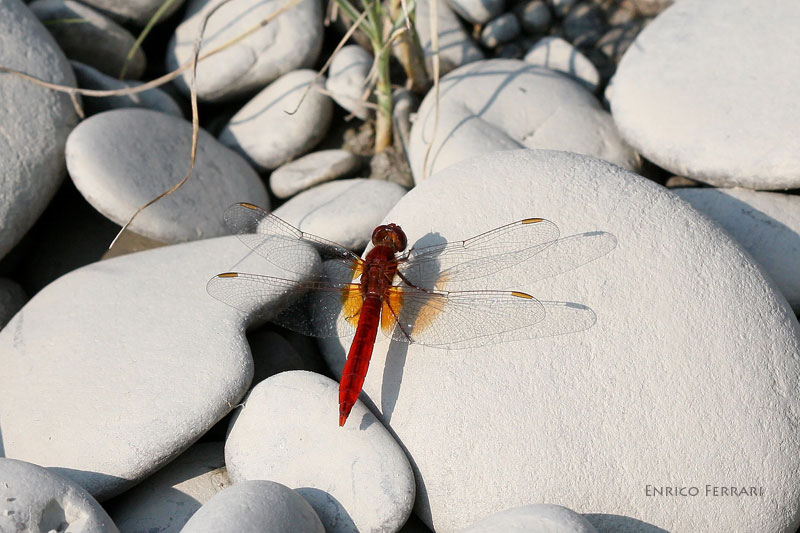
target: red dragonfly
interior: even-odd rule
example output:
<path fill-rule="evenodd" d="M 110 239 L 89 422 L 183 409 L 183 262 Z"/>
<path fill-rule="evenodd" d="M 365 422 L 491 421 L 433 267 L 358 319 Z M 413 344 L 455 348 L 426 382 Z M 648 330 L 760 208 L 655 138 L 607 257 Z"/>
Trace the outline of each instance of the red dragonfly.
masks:
<path fill-rule="evenodd" d="M 241 203 L 231 206 L 224 215 L 228 225 L 248 247 L 283 270 L 303 276 L 314 270 L 314 279 L 283 278 L 232 272 L 217 275 L 206 285 L 210 296 L 249 313 L 259 313 L 259 309 L 269 309 L 272 313 L 262 317 L 297 332 L 316 337 L 345 337 L 355 333 L 340 380 L 339 425 L 343 426 L 362 389 L 378 330 L 393 340 L 443 348 L 459 349 L 500 342 L 550 336 L 585 330 L 597 320 L 591 308 L 575 303 L 540 301 L 521 291 L 472 290 L 460 291 L 451 290 L 466 281 L 488 276 L 525 261 L 534 267 L 528 277 L 531 281 L 557 275 L 600 257 L 616 247 L 616 238 L 607 232 L 591 232 L 560 239 L 556 224 L 541 218 L 527 218 L 492 230 L 466 240 L 407 249 L 407 238 L 398 224 L 379 225 L 372 234 L 373 247 L 364 259 L 340 245 L 302 231 L 253 204 Z"/>

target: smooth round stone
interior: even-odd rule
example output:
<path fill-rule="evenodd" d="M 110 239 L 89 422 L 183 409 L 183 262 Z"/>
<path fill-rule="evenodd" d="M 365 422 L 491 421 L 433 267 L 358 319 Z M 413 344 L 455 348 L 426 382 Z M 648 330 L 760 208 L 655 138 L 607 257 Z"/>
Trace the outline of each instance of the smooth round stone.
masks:
<path fill-rule="evenodd" d="M 7 278 L 0 278 L 0 329 L 2 329 L 8 322 L 24 305 L 28 299 L 26 294 L 22 287 L 16 282 Z"/>
<path fill-rule="evenodd" d="M 565 36 L 571 43 L 577 47 L 592 47 L 608 29 L 607 23 L 605 19 L 605 14 L 602 7 L 591 1 L 585 1 L 577 4 L 572 7 L 567 14 L 562 23 Z"/>
<path fill-rule="evenodd" d="M 86 200 L 105 216 L 122 226 L 139 207 L 179 182 L 188 169 L 191 146 L 191 122 L 155 111 L 140 109 L 121 109 L 98 114 L 82 122 L 69 137 L 66 149 L 67 167 L 74 183 Z M 244 200 L 268 207 L 267 191 L 261 179 L 242 157 L 220 143 L 204 130 L 200 128 L 197 155 L 192 175 L 180 189 L 150 206 L 139 214 L 129 228 L 134 232 L 163 242 L 174 243 L 229 234 L 220 215 L 233 203 Z"/>
<path fill-rule="evenodd" d="M 458 18 L 448 5 L 446 0 L 439 0 L 436 6 L 440 74 L 442 75 L 464 64 L 483 59 L 485 55 L 465 31 Z M 429 73 L 433 73 L 433 57 L 435 52 L 432 41 L 432 27 L 430 15 L 430 0 L 419 0 L 415 11 L 416 17 L 416 28 L 425 59 L 426 67 Z"/>
<path fill-rule="evenodd" d="M 219 140 L 224 144 L 240 152 L 254 165 L 263 170 L 274 169 L 311 149 L 326 135 L 331 121 L 333 104 L 330 97 L 315 90 L 307 90 L 312 83 L 324 86 L 324 76 L 314 82 L 317 74 L 314 70 L 296 70 L 282 76 L 256 95 L 234 115 L 220 133 Z"/>
<path fill-rule="evenodd" d="M 270 187 L 273 193 L 279 198 L 288 198 L 302 191 L 314 186 L 337 178 L 353 172 L 358 169 L 361 163 L 360 158 L 348 150 L 333 149 L 310 153 L 294 161 L 287 163 L 273 171 L 270 176 Z"/>
<path fill-rule="evenodd" d="M 184 533 L 218 533 L 224 531 L 271 531 L 290 531 L 300 533 L 325 533 L 325 528 L 314 510 L 305 499 L 296 492 L 282 484 L 264 480 L 244 481 L 222 491 L 199 510 L 182 531 Z"/>
<path fill-rule="evenodd" d="M 168 533 L 179 533 L 192 516 L 217 493 L 230 485 L 224 463 L 224 442 L 202 442 L 194 445 L 173 461 L 132 489 L 105 504 L 114 521 L 122 531 L 134 531 Z"/>
<path fill-rule="evenodd" d="M 577 82 L 561 74 L 517 60 L 493 59 L 469 64 L 443 77 L 440 84 L 439 120 L 434 139 L 435 95 L 431 91 L 423 101 L 412 129 L 408 153 L 411 169 L 417 184 L 439 170 L 469 157 L 490 152 L 523 148 L 544 148 L 576 152 L 604 159 L 628 169 L 636 170 L 640 163 L 638 155 L 621 139 L 610 115 L 603 110 L 593 95 Z M 423 172 L 427 144 L 433 142 L 432 146 Z"/>
<path fill-rule="evenodd" d="M 285 278 L 285 272 L 248 250 L 237 237 L 231 236 L 150 250 L 95 263 L 65 275 L 41 290 L 0 333 L 0 390 L 4 391 L 0 408 L 5 456 L 45 465 L 79 483 L 100 500 L 125 491 L 179 455 L 239 403 L 253 376 L 253 363 L 244 333 L 248 316 L 208 295 L 205 284 L 213 275 L 233 269 Z M 311 276 L 319 267 L 319 257 L 294 258 L 309 270 L 298 273 L 301 279 Z M 282 303 L 285 294 L 263 301 L 265 307 Z M 71 384 L 66 394 L 64 383 Z"/>
<path fill-rule="evenodd" d="M 656 16 L 668 7 L 673 4 L 674 0 L 634 0 L 633 6 L 638 14 L 645 16 Z"/>
<path fill-rule="evenodd" d="M 607 95 L 614 118 L 625 138 L 648 159 L 673 173 L 722 187 L 741 187 L 763 189 L 800 188 L 800 108 L 797 104 L 797 86 L 800 82 L 800 70 L 776 58 L 800 58 L 800 39 L 796 39 L 796 21 L 800 19 L 800 3 L 790 0 L 774 0 L 760 3 L 757 10 L 746 0 L 711 2 L 681 0 L 665 11 L 642 31 L 623 57 Z"/>
<path fill-rule="evenodd" d="M 179 105 L 165 92 L 158 88 L 154 88 L 146 91 L 125 96 L 116 96 L 96 97 L 82 96 L 85 115 L 92 115 L 108 110 L 122 108 L 146 108 L 183 118 L 183 114 Z M 122 81 L 114 77 L 109 76 L 86 64 L 75 61 L 70 61 L 78 82 L 78 86 L 85 89 L 106 90 L 118 90 L 140 85 L 140 82 Z"/>
<path fill-rule="evenodd" d="M 518 15 L 522 30 L 528 33 L 546 33 L 550 27 L 552 19 L 552 15 L 546 3 L 542 0 L 531 0 L 518 6 L 515 11 Z"/>
<path fill-rule="evenodd" d="M 506 13 L 488 22 L 481 32 L 481 41 L 487 48 L 494 48 L 504 43 L 514 40 L 520 33 L 520 25 L 515 15 L 511 13 Z"/>
<path fill-rule="evenodd" d="M 124 28 L 102 14 L 79 2 L 71 0 L 36 0 L 28 6 L 42 22 L 68 57 L 87 64 L 110 76 L 117 77 L 122 71 L 126 58 L 136 39 Z M 139 47 L 128 66 L 125 77 L 137 80 L 144 72 L 146 65 L 145 55 Z M 81 23 L 68 22 L 79 18 Z"/>
<path fill-rule="evenodd" d="M 558 533 L 598 533 L 592 524 L 579 514 L 565 507 L 551 504 L 533 504 L 514 508 L 494 514 L 462 530 L 461 533 L 522 533 L 535 532 Z"/>
<path fill-rule="evenodd" d="M 358 118 L 365 120 L 370 116 L 371 110 L 363 104 L 362 100 L 367 84 L 367 79 L 373 63 L 373 58 L 371 54 L 359 45 L 348 45 L 341 48 L 332 59 L 328 72 L 328 77 L 326 83 L 326 88 L 335 102 Z"/>
<path fill-rule="evenodd" d="M 117 21 L 124 24 L 132 24 L 138 26 L 145 26 L 152 18 L 165 2 L 165 0 L 82 0 L 82 3 L 87 4 L 102 12 Z M 161 16 L 159 22 L 163 21 L 183 5 L 183 0 L 178 0 L 172 2 Z"/>
<path fill-rule="evenodd" d="M 403 227 L 410 245 L 458 241 L 525 217 L 545 217 L 559 224 L 562 237 L 600 230 L 617 235 L 617 248 L 583 267 L 535 282 L 562 261 L 579 262 L 591 252 L 591 240 L 568 241 L 514 267 L 460 285 L 465 289 L 507 289 L 524 291 L 543 301 L 571 301 L 592 307 L 598 320 L 591 328 L 572 334 L 451 351 L 379 340 L 375 347 L 361 398 L 368 398 L 413 461 L 417 483 L 416 513 L 435 531 L 455 531 L 499 510 L 519 505 L 521 494 L 556 501 L 580 513 L 602 513 L 603 531 L 631 531 L 631 521 L 669 531 L 692 530 L 709 519 L 709 504 L 714 506 L 714 531 L 784 531 L 792 529 L 800 495 L 800 428 L 793 417 L 800 407 L 800 327 L 790 307 L 747 252 L 724 231 L 665 188 L 607 162 L 572 153 L 534 150 L 491 153 L 451 167 L 417 186 L 384 218 Z M 671 498 L 646 495 L 647 486 L 672 485 L 677 478 L 699 486 L 700 497 Z M 765 496 L 705 497 L 705 483 L 764 487 Z M 333 338 L 320 345 L 332 369 L 341 368 L 348 341 Z M 571 323 L 553 314 L 550 324 L 566 327 Z M 500 487 L 482 492 L 476 500 L 474 487 Z"/>
<path fill-rule="evenodd" d="M 234 45 L 199 62 L 197 68 L 197 94 L 199 99 L 208 102 L 220 102 L 258 91 L 277 78 L 296 69 L 313 66 L 320 51 L 323 37 L 322 10 L 319 0 L 300 0 L 298 4 Z M 284 0 L 241 0 L 228 3 L 221 7 L 208 19 L 200 55 L 239 37 L 259 22 L 285 6 Z M 195 40 L 206 14 L 221 4 L 223 0 L 189 0 L 184 21 L 178 26 L 168 46 L 166 62 L 169 69 L 174 69 L 192 60 Z M 188 95 L 191 74 L 188 69 L 174 83 Z"/>
<path fill-rule="evenodd" d="M 225 447 L 226 464 L 234 486 L 243 480 L 268 479 L 292 488 L 310 503 L 329 533 L 368 531 L 397 531 L 410 515 L 414 500 L 414 477 L 407 458 L 399 446 L 363 403 L 357 401 L 345 426 L 338 427 L 338 383 L 322 375 L 301 371 L 291 371 L 276 375 L 258 384 L 247 397 L 244 406 L 234 415 Z"/>
<path fill-rule="evenodd" d="M 372 232 L 386 214 L 408 192 L 401 186 L 391 182 L 358 178 L 359 179 L 338 180 L 320 185 L 297 195 L 275 210 L 274 214 L 302 230 L 335 242 L 352 250 L 361 251 L 370 240 Z"/>
<path fill-rule="evenodd" d="M 599 81 L 599 73 L 591 62 L 568 42 L 558 37 L 544 37 L 538 41 L 527 53 L 524 58 L 525 62 L 535 65 L 540 66 L 566 74 L 582 84 L 591 92 L 596 91 Z"/>
<path fill-rule="evenodd" d="M 741 244 L 766 271 L 795 310 L 800 312 L 800 278 L 797 274 L 797 266 L 800 262 L 800 196 L 738 189 L 686 188 L 673 191 L 680 197 L 688 202 L 695 208 L 719 224 Z"/>
<path fill-rule="evenodd" d="M 505 0 L 448 0 L 448 3 L 454 12 L 461 16 L 463 19 L 472 24 L 479 25 L 484 24 L 497 17 L 503 13 L 505 6 Z"/>
<path fill-rule="evenodd" d="M 0 457 L 0 501 L 2 501 L 0 516 L 0 531 L 6 532 L 19 531 L 47 531 L 115 533 L 119 531 L 103 508 L 81 487 L 72 481 L 36 464 Z"/>
<path fill-rule="evenodd" d="M 3 103 L 2 120 L 4 134 L 0 143 L 0 234 L 0 258 L 6 255 L 33 225 L 55 194 L 65 174 L 63 152 L 68 134 L 77 122 L 77 116 L 68 95 L 37 86 L 11 74 L 1 74 L 0 79 L 0 99 Z M 52 37 L 24 4 L 17 0 L 0 0 L 0 64 L 58 84 L 75 86 L 75 79 L 68 61 Z"/>

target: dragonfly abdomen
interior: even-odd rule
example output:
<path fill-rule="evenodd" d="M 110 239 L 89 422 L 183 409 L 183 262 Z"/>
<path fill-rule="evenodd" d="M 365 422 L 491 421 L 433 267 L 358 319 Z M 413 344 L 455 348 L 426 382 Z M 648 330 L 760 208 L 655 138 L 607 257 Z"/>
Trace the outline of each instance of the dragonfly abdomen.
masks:
<path fill-rule="evenodd" d="M 340 410 L 339 425 L 343 426 L 353 406 L 357 400 L 363 385 L 367 372 L 373 349 L 379 323 L 382 304 L 382 300 L 380 296 L 368 293 L 364 300 L 360 315 L 356 332 L 346 360 L 341 379 L 339 398 Z"/>

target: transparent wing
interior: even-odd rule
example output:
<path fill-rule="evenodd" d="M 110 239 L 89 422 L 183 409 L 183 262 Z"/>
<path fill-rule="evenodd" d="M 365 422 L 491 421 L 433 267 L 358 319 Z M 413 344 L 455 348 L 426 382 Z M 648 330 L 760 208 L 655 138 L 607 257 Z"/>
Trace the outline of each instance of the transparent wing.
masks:
<path fill-rule="evenodd" d="M 273 322 L 300 333 L 316 337 L 342 337 L 352 335 L 357 324 L 362 304 L 361 288 L 358 284 L 323 281 L 300 281 L 250 274 L 233 272 L 216 275 L 207 283 L 207 291 L 213 297 L 256 318 Z"/>
<path fill-rule="evenodd" d="M 542 302 L 527 294 L 515 291 L 466 291 L 460 292 L 424 291 L 411 288 L 393 287 L 384 305 L 384 314 L 388 311 L 394 319 L 383 324 L 384 333 L 395 340 L 451 349 L 462 349 L 494 343 L 553 336 L 581 331 L 589 328 L 596 322 L 596 316 L 590 308 L 579 304 L 564 302 Z"/>
<path fill-rule="evenodd" d="M 319 255 L 323 261 L 335 262 L 337 266 L 328 266 L 341 272 L 339 276 L 352 279 L 361 273 L 362 261 L 360 257 L 343 246 L 298 229 L 274 215 L 252 204 L 246 203 L 236 203 L 226 210 L 224 217 L 226 223 L 231 230 L 249 248 L 283 270 L 294 273 L 305 274 L 315 265 L 309 263 L 310 259 L 308 252 L 309 247 L 313 248 Z"/>
<path fill-rule="evenodd" d="M 413 285 L 429 289 L 447 290 L 457 288 L 459 283 L 483 277 L 525 262 L 526 279 L 533 281 L 554 276 L 573 269 L 600 257 L 611 251 L 616 245 L 616 239 L 612 234 L 604 232 L 590 232 L 559 239 L 559 231 L 554 223 L 542 218 L 531 218 L 512 223 L 463 241 L 445 243 L 411 250 L 399 262 L 398 272 Z"/>

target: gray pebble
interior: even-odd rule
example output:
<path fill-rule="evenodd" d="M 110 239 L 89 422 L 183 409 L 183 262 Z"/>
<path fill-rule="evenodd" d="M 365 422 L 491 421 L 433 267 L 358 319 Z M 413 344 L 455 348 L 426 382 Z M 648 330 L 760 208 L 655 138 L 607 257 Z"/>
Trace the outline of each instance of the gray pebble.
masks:
<path fill-rule="evenodd" d="M 335 179 L 355 171 L 360 165 L 360 158 L 347 150 L 334 149 L 314 152 L 286 164 L 273 171 L 270 177 L 270 187 L 273 193 L 279 198 L 288 198 L 299 192 L 321 183 Z"/>
<path fill-rule="evenodd" d="M 491 21 L 484 27 L 481 33 L 481 41 L 487 48 L 494 48 L 501 44 L 509 42 L 516 38 L 520 32 L 520 26 L 516 17 L 511 13 L 506 13 Z"/>

